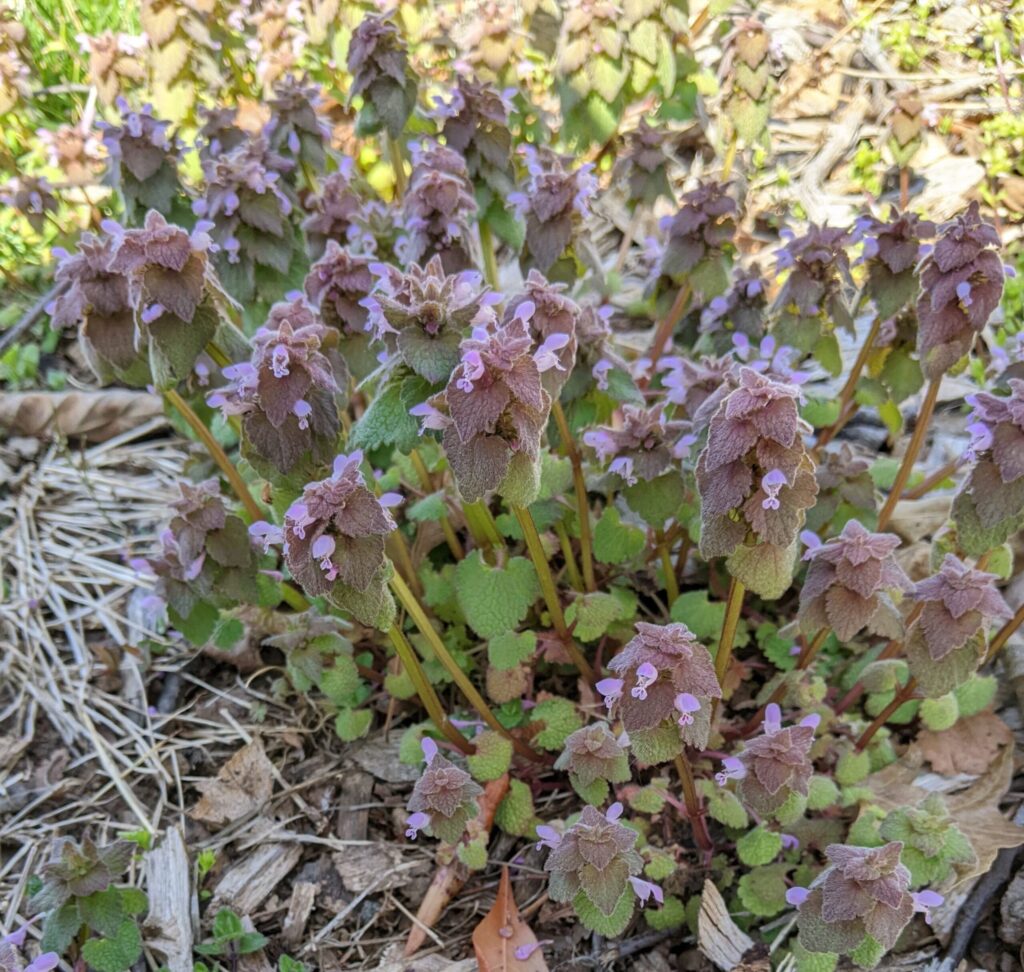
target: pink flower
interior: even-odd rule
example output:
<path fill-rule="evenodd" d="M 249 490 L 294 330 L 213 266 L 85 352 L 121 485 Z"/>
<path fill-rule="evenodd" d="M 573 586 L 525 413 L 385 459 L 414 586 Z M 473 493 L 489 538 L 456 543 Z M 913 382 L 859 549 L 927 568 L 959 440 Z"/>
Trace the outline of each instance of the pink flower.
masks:
<path fill-rule="evenodd" d="M 677 721 L 680 726 L 692 725 L 694 721 L 693 713 L 699 711 L 701 707 L 701 703 L 696 697 L 689 693 L 684 692 L 676 696 L 674 704 L 676 708 L 681 714 Z"/>
<path fill-rule="evenodd" d="M 642 908 L 646 903 L 652 896 L 659 905 L 664 904 L 664 897 L 662 889 L 658 886 L 639 877 L 631 876 L 629 882 L 638 896 Z"/>

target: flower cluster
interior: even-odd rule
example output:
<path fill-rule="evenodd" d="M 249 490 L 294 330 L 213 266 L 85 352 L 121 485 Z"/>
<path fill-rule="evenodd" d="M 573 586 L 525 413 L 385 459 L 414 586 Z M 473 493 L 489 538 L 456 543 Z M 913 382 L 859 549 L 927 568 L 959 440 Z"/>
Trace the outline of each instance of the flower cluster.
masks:
<path fill-rule="evenodd" d="M 512 89 L 500 91 L 491 85 L 460 74 L 448 102 L 439 105 L 437 113 L 443 120 L 442 134 L 446 145 L 463 158 L 473 185 L 486 194 L 481 203 L 481 209 L 486 212 L 491 201 L 503 208 L 506 195 L 512 191 L 514 179 L 511 160 L 512 137 L 508 126 L 512 108 L 510 100 Z"/>
<path fill-rule="evenodd" d="M 941 235 L 923 262 L 920 272 L 921 293 L 917 303 L 918 329 L 918 352 L 925 377 L 934 380 L 950 369 L 971 350 L 976 334 L 981 332 L 1002 297 L 1005 272 L 998 251 L 1000 240 L 995 228 L 981 219 L 978 204 L 974 201 L 966 212 L 942 227 Z"/>
<path fill-rule="evenodd" d="M 678 281 L 684 276 L 696 292 L 709 299 L 721 294 L 728 286 L 729 263 L 736 226 L 737 204 L 730 194 L 728 185 L 708 180 L 682 196 L 679 212 L 673 217 L 667 217 L 661 222 L 667 238 L 659 269 L 660 274 Z"/>
<path fill-rule="evenodd" d="M 524 250 L 519 260 L 524 267 L 535 266 L 548 275 L 570 247 L 579 224 L 589 213 L 588 202 L 597 185 L 592 163 L 586 163 L 574 170 L 570 168 L 572 160 L 547 148 L 524 145 L 520 150 L 527 160 L 528 181 L 522 190 L 508 195 L 507 200 L 516 210 L 526 225 Z M 560 272 L 559 279 L 566 275 Z"/>
<path fill-rule="evenodd" d="M 314 467 L 333 458 L 340 427 L 335 398 L 339 392 L 338 377 L 345 383 L 344 368 L 339 359 L 337 368 L 320 350 L 327 331 L 306 302 L 301 298 L 273 305 L 265 325 L 254 334 L 251 360 L 223 369 L 229 384 L 212 392 L 206 400 L 211 407 L 220 407 L 226 415 L 242 415 L 246 453 L 257 466 L 267 464 L 282 474 L 291 473 L 307 455 Z"/>
<path fill-rule="evenodd" d="M 662 626 L 638 621 L 635 635 L 607 665 L 613 676 L 598 683 L 597 688 L 604 695 L 606 703 L 621 720 L 635 754 L 644 761 L 653 762 L 672 758 L 685 743 L 700 749 L 706 745 L 710 728 L 711 700 L 721 698 L 722 694 L 709 651 L 684 624 L 677 622 Z M 660 735 L 671 744 L 662 760 L 647 760 L 643 754 L 656 746 Z"/>
<path fill-rule="evenodd" d="M 624 148 L 619 154 L 613 174 L 616 179 L 625 181 L 627 189 L 627 199 L 632 206 L 643 205 L 653 206 L 661 196 L 671 200 L 675 198 L 669 179 L 670 152 L 668 143 L 660 129 L 641 117 L 636 128 L 628 134 Z"/>
<path fill-rule="evenodd" d="M 701 331 L 713 336 L 716 352 L 723 353 L 730 349 L 733 335 L 741 334 L 752 341 L 759 341 L 764 334 L 767 309 L 767 285 L 759 266 L 755 263 L 749 267 L 735 269 L 729 288 L 724 293 L 714 297 L 701 312 L 700 323 Z"/>
<path fill-rule="evenodd" d="M 553 365 L 542 371 L 542 384 L 552 399 L 556 399 L 572 373 L 577 351 L 576 327 L 582 313 L 578 304 L 565 294 L 566 285 L 557 283 L 550 283 L 537 269 L 531 269 L 520 293 L 510 299 L 507 303 L 503 319 L 506 324 L 519 317 L 526 321 L 534 342 L 534 354 L 542 351 L 554 357 Z"/>
<path fill-rule="evenodd" d="M 806 797 L 813 770 L 810 753 L 819 719 L 817 715 L 808 716 L 796 725 L 783 728 L 779 706 L 773 703 L 766 707 L 762 735 L 746 741 L 743 751 L 736 757 L 726 758 L 723 762 L 724 769 L 716 777 L 721 786 L 731 779 L 738 780 L 738 795 L 745 805 L 758 815 L 768 816 L 777 814 L 794 796 Z"/>
<path fill-rule="evenodd" d="M 136 316 L 136 325 L 145 329 L 150 349 L 150 363 L 154 382 L 160 387 L 166 387 L 187 376 L 217 330 L 219 317 L 214 305 L 225 298 L 210 262 L 210 255 L 215 249 L 207 232 L 209 224 L 201 220 L 191 234 L 169 223 L 158 213 L 152 210 L 147 213 L 143 228 L 123 230 L 115 226 L 117 236 L 108 270 L 128 277 L 128 295 Z"/>
<path fill-rule="evenodd" d="M 870 533 L 858 520 L 850 519 L 838 537 L 808 550 L 803 559 L 811 562 L 800 596 L 799 618 L 803 629 L 812 635 L 823 628 L 831 627 L 840 641 L 850 641 L 863 630 L 890 639 L 900 638 L 904 632 L 902 615 L 893 600 L 898 592 L 911 592 L 913 584 L 893 557 L 901 541 L 895 534 Z"/>
<path fill-rule="evenodd" d="M 329 127 L 319 114 L 321 102 L 320 93 L 315 85 L 306 84 L 294 76 L 288 74 L 273 86 L 273 95 L 269 102 L 272 120 L 269 135 L 271 149 L 292 160 L 303 170 L 323 171 L 325 163 L 325 145 L 329 137 Z"/>
<path fill-rule="evenodd" d="M 29 175 L 21 175 L 10 180 L 0 193 L 0 202 L 12 208 L 25 217 L 36 232 L 40 231 L 45 224 L 49 214 L 55 213 L 59 206 L 58 199 L 53 191 L 53 187 L 46 178 Z"/>
<path fill-rule="evenodd" d="M 787 900 L 798 907 L 798 924 L 800 943 L 810 952 L 853 953 L 854 960 L 864 967 L 873 967 L 884 952 L 894 947 L 900 934 L 917 911 L 925 911 L 942 903 L 942 897 L 930 891 L 915 895 L 909 893 L 910 873 L 900 862 L 903 843 L 891 842 L 877 848 L 831 844 L 826 849 L 829 865 L 808 888 L 791 888 L 787 893 Z"/>
<path fill-rule="evenodd" d="M 679 407 L 687 420 L 694 423 L 698 423 L 698 416 L 710 412 L 706 417 L 708 421 L 721 401 L 732 389 L 731 376 L 736 367 L 735 359 L 730 356 L 717 357 L 703 356 L 696 360 L 674 355 L 661 358 L 660 366 L 665 369 L 662 379 L 667 401 Z"/>
<path fill-rule="evenodd" d="M 160 537 L 161 549 L 160 554 L 137 565 L 157 578 L 155 596 L 169 608 L 174 623 L 188 619 L 199 602 L 204 600 L 232 606 L 239 601 L 252 603 L 258 600 L 257 566 L 243 520 L 229 512 L 220 493 L 218 480 L 210 479 L 194 485 L 186 482 L 179 483 L 180 497 L 171 504 L 174 515 Z"/>
<path fill-rule="evenodd" d="M 838 447 L 825 451 L 820 457 L 817 473 L 819 492 L 815 507 L 809 513 L 809 528 L 814 529 L 831 520 L 843 503 L 858 511 L 873 511 L 876 506 L 875 485 L 870 473 L 871 462 L 864 456 L 857 454 L 849 443 L 843 442 Z"/>
<path fill-rule="evenodd" d="M 409 262 L 417 263 L 426 258 L 440 257 L 445 270 L 451 274 L 471 267 L 469 218 L 476 213 L 476 205 L 465 162 L 458 152 L 434 142 L 428 141 L 413 148 L 413 167 L 408 188 L 403 200 L 404 225 L 408 235 L 403 256 Z"/>
<path fill-rule="evenodd" d="M 789 586 L 796 553 L 796 539 L 804 521 L 805 511 L 813 505 L 818 490 L 814 466 L 801 437 L 809 429 L 797 414 L 798 387 L 777 382 L 747 367 L 739 368 L 739 386 L 721 401 L 710 422 L 707 443 L 698 460 L 696 474 L 701 501 L 702 527 L 700 545 L 704 557 L 728 556 L 730 573 L 764 597 L 778 597 Z"/>
<path fill-rule="evenodd" d="M 570 781 L 574 787 L 588 803 L 600 804 L 608 797 L 608 783 L 624 783 L 631 779 L 628 757 L 623 747 L 604 722 L 595 722 L 576 731 L 567 737 L 563 750 L 554 767 L 568 772 Z"/>
<path fill-rule="evenodd" d="M 326 479 L 308 484 L 300 497 L 285 513 L 283 529 L 261 521 L 249 527 L 250 535 L 267 549 L 270 544 L 283 542 L 285 559 L 291 574 L 309 596 L 325 596 L 338 607 L 348 611 L 362 623 L 387 629 L 394 617 L 394 605 L 387 588 L 389 565 L 384 553 L 386 536 L 397 527 L 383 502 L 391 497 L 378 498 L 366 487 L 360 468 L 363 453 L 357 451 L 349 455 L 339 455 L 334 461 L 332 475 Z"/>
<path fill-rule="evenodd" d="M 153 115 L 151 106 L 146 106 L 139 112 L 132 112 L 125 101 L 119 98 L 118 107 L 122 116 L 121 126 L 101 124 L 103 139 L 110 161 L 110 179 L 123 196 L 127 221 L 132 222 L 139 211 L 150 209 L 168 212 L 175 197 L 181 190 L 177 168 L 181 147 L 177 140 L 169 136 L 170 123 L 158 120 Z"/>
<path fill-rule="evenodd" d="M 688 452 L 694 441 L 693 436 L 686 434 L 689 427 L 686 422 L 666 419 L 664 405 L 660 404 L 649 408 L 632 405 L 623 405 L 621 424 L 616 427 L 601 427 L 589 430 L 583 436 L 583 442 L 593 448 L 601 462 L 609 464 L 607 469 L 630 485 L 653 480 L 667 472 Z"/>
<path fill-rule="evenodd" d="M 214 224 L 213 235 L 220 248 L 218 270 L 232 296 L 241 301 L 248 301 L 260 291 L 258 268 L 266 268 L 282 275 L 288 272 L 294 255 L 295 230 L 289 217 L 294 207 L 294 195 L 285 177 L 294 169 L 294 163 L 270 148 L 268 136 L 264 133 L 249 138 L 227 153 L 207 162 L 204 167 L 206 182 L 205 195 L 194 202 L 193 212 Z"/>
<path fill-rule="evenodd" d="M 364 207 L 363 201 L 353 187 L 352 160 L 346 159 L 338 171 L 329 174 L 322 180 L 319 193 L 312 197 L 307 204 L 311 211 L 302 224 L 307 240 L 307 248 L 311 258 L 318 259 L 323 255 L 329 243 L 345 241 L 354 247 L 367 242 L 360 221 Z"/>
<path fill-rule="evenodd" d="M 780 341 L 806 352 L 814 352 L 824 336 L 836 340 L 829 331 L 836 324 L 853 332 L 853 320 L 842 294 L 843 283 L 851 283 L 849 257 L 846 248 L 850 241 L 849 233 L 841 228 L 811 224 L 801 237 L 786 233 L 787 243 L 776 252 L 778 273 L 789 272 L 775 302 L 775 309 L 782 315 L 776 327 Z"/>
<path fill-rule="evenodd" d="M 998 578 L 995 574 L 970 568 L 952 553 L 946 554 L 939 571 L 917 584 L 911 596 L 923 606 L 919 618 L 911 627 L 907 641 L 907 656 L 912 672 L 926 693 L 933 697 L 946 694 L 973 674 L 983 656 L 986 643 L 985 629 L 991 621 L 1008 618 L 1012 613 L 995 585 Z"/>
<path fill-rule="evenodd" d="M 432 384 L 447 380 L 460 360 L 460 343 L 467 328 L 476 318 L 482 307 L 494 300 L 493 295 L 485 294 L 480 273 L 470 270 L 453 274 L 446 273 L 440 256 L 434 256 L 424 267 L 414 264 L 404 273 L 387 264 L 370 264 L 370 270 L 378 276 L 378 285 L 366 302 L 370 312 L 369 324 L 377 339 L 392 349 L 403 364 Z"/>
<path fill-rule="evenodd" d="M 552 848 L 544 867 L 550 874 L 548 893 L 555 902 L 572 902 L 581 919 L 587 923 L 587 904 L 607 918 L 623 913 L 624 920 L 614 923 L 622 927 L 609 933 L 616 934 L 624 928 L 633 913 L 635 897 L 662 899 L 661 889 L 638 878 L 644 862 L 634 848 L 638 833 L 618 822 L 623 805 L 616 803 L 604 814 L 588 804 L 577 821 L 561 836 L 548 827 L 537 828 L 543 844 Z"/>
<path fill-rule="evenodd" d="M 54 328 L 78 327 L 79 343 L 88 364 L 102 382 L 116 377 L 133 384 L 145 384 L 149 378 L 148 369 L 141 353 L 142 332 L 137 326 L 127 276 L 109 269 L 117 238 L 109 236 L 100 238 L 84 232 L 78 242 L 78 251 L 72 255 L 60 250 L 53 251 L 60 259 L 54 280 L 62 289 L 48 308 Z"/>
<path fill-rule="evenodd" d="M 398 138 L 415 106 L 417 89 L 416 77 L 409 68 L 404 42 L 396 25 L 388 18 L 367 14 L 354 30 L 349 44 L 347 65 L 353 78 L 350 97 L 362 96 L 363 104 L 358 116 L 358 134 L 372 134 L 383 129 L 393 138 Z"/>
<path fill-rule="evenodd" d="M 1012 377 L 1009 381 L 1010 396 L 998 397 L 982 391 L 968 399 L 973 407 L 969 429 L 973 435 L 970 451 L 975 461 L 954 502 L 953 514 L 957 524 L 959 542 L 967 553 L 978 556 L 998 546 L 1019 529 L 1024 521 L 1024 380 Z"/>
<path fill-rule="evenodd" d="M 542 368 L 555 367 L 555 356 L 532 352 L 533 343 L 520 307 L 520 316 L 493 328 L 475 327 L 472 336 L 461 343 L 461 358 L 443 394 L 412 412 L 424 417 L 426 427 L 443 428 L 443 445 L 460 492 L 467 501 L 475 501 L 491 490 L 498 490 L 513 505 L 527 506 L 535 499 L 539 484 L 540 439 L 550 413 L 551 399 L 541 386 Z M 439 404 L 445 406 L 447 416 L 438 411 Z"/>
<path fill-rule="evenodd" d="M 455 843 L 462 836 L 468 822 L 478 811 L 476 800 L 484 791 L 467 773 L 440 755 L 436 744 L 430 737 L 423 737 L 421 745 L 427 765 L 415 785 L 408 804 L 410 815 L 407 822 L 406 836 L 414 840 L 420 830 L 425 830 L 433 836 L 448 843 Z"/>
<path fill-rule="evenodd" d="M 205 107 L 198 110 L 202 123 L 197 134 L 196 141 L 201 159 L 204 163 L 229 153 L 249 139 L 250 135 L 239 123 L 239 109 L 235 107 Z"/>
<path fill-rule="evenodd" d="M 569 387 L 564 390 L 563 397 L 570 399 L 577 398 L 593 387 L 602 392 L 610 391 L 612 378 L 616 374 L 630 382 L 628 366 L 616 350 L 609 319 L 613 312 L 609 305 L 599 306 L 589 302 L 580 305 L 580 313 L 575 326 L 576 348 L 576 367 L 570 376 Z"/>
<path fill-rule="evenodd" d="M 923 241 L 933 238 L 936 228 L 933 222 L 923 219 L 914 213 L 893 211 L 885 221 L 870 215 L 860 217 L 855 225 L 851 239 L 863 241 L 863 250 L 858 262 L 864 262 L 868 269 L 867 287 L 878 314 L 886 320 L 913 301 L 917 294 L 918 283 L 915 269 L 924 251 Z"/>

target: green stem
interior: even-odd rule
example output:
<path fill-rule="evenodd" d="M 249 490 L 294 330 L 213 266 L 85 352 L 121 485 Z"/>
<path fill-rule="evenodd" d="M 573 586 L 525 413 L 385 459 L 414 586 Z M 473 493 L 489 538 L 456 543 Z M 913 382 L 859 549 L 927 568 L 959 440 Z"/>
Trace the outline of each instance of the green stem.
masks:
<path fill-rule="evenodd" d="M 848 411 L 854 395 L 859 379 L 876 340 L 882 323 L 881 316 L 876 314 L 868 334 L 861 346 L 857 356 L 840 394 L 837 421 L 822 431 L 815 445 L 816 452 L 830 442 L 846 424 L 853 413 Z M 859 297 L 854 311 L 860 304 Z"/>
<path fill-rule="evenodd" d="M 877 732 L 899 708 L 913 697 L 917 686 L 916 678 L 911 677 L 906 684 L 896 695 L 893 699 L 878 715 L 874 720 L 864 731 L 856 742 L 855 747 L 857 752 L 863 751 Z"/>
<path fill-rule="evenodd" d="M 558 536 L 571 586 L 580 593 L 584 590 L 583 581 L 574 554 L 570 537 L 563 522 L 559 521 L 555 525 L 556 536 Z"/>
<path fill-rule="evenodd" d="M 298 613 L 302 613 L 308 610 L 311 605 L 302 592 L 297 589 L 285 581 L 280 581 L 279 590 L 283 601 L 289 605 L 292 609 Z"/>
<path fill-rule="evenodd" d="M 414 650 L 397 624 L 392 624 L 389 630 L 389 637 L 404 668 L 409 675 L 420 701 L 437 728 L 444 736 L 465 754 L 472 754 L 476 750 L 450 723 L 440 700 L 426 675 Z"/>
<path fill-rule="evenodd" d="M 674 764 L 680 779 L 683 792 L 684 801 L 696 841 L 701 849 L 707 851 L 711 850 L 713 845 L 708 828 L 702 800 L 697 792 L 691 769 L 685 755 L 679 755 L 674 759 Z"/>
<path fill-rule="evenodd" d="M 167 389 L 163 393 L 166 402 L 179 413 L 205 447 L 208 453 L 220 469 L 252 521 L 262 520 L 265 515 L 251 494 L 246 483 L 210 431 L 175 389 Z"/>
<path fill-rule="evenodd" d="M 509 740 L 518 753 L 534 761 L 541 761 L 541 757 L 519 739 L 511 734 L 497 719 L 470 679 L 455 660 L 431 623 L 423 607 L 399 574 L 394 572 L 390 581 L 392 589 L 420 632 L 427 641 L 435 656 L 451 677 L 466 699 L 489 727 Z"/>
<path fill-rule="evenodd" d="M 737 628 L 741 613 L 745 589 L 743 583 L 731 577 L 727 601 L 726 614 L 724 619 L 715 662 L 715 670 L 721 685 L 724 681 L 724 677 L 728 670 L 732 655 Z"/>
<path fill-rule="evenodd" d="M 499 273 L 493 236 L 490 226 L 482 217 L 478 223 L 478 228 L 485 273 L 485 279 L 494 291 L 499 289 Z"/>
<path fill-rule="evenodd" d="M 551 617 L 553 626 L 571 659 L 584 679 L 590 682 L 594 676 L 590 667 L 579 648 L 575 643 L 567 626 L 558 593 L 545 551 L 531 514 L 527 508 L 513 506 L 513 511 L 522 529 L 528 550 L 536 571 L 542 594 Z"/>
<path fill-rule="evenodd" d="M 1007 621 L 992 640 L 985 658 L 986 662 L 991 661 L 1002 648 L 1013 634 L 1024 622 L 1024 605 L 1021 605 L 1011 619 Z"/>
<path fill-rule="evenodd" d="M 555 400 L 552 406 L 552 413 L 562 441 L 563 450 L 570 460 L 572 468 L 580 538 L 580 551 L 584 585 L 587 592 L 596 591 L 596 585 L 590 519 L 590 509 L 580 453 L 576 447 L 566 416 L 560 402 Z"/>
<path fill-rule="evenodd" d="M 393 169 L 395 190 L 394 195 L 395 201 L 400 202 L 406 191 L 407 185 L 405 170 L 405 155 L 401 143 L 390 135 L 386 135 L 388 154 Z"/>
<path fill-rule="evenodd" d="M 680 595 L 674 567 L 667 542 L 663 539 L 658 543 L 658 548 L 664 579 L 666 595 L 670 607 Z"/>

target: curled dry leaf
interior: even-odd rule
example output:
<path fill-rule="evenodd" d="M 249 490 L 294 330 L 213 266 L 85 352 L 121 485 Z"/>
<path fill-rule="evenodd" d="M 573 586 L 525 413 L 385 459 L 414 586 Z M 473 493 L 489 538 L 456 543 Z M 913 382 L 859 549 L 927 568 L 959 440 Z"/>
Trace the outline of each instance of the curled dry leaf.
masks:
<path fill-rule="evenodd" d="M 263 748 L 262 743 L 257 739 L 236 752 L 220 770 L 216 778 L 203 781 L 195 784 L 203 796 L 190 813 L 193 818 L 208 824 L 218 825 L 239 819 L 257 810 L 270 799 L 273 788 L 273 767 Z"/>
<path fill-rule="evenodd" d="M 931 763 L 935 771 L 944 775 L 954 775 L 961 773 L 972 775 L 982 775 L 997 757 L 1002 747 L 1011 743 L 1013 738 L 1009 727 L 997 716 L 990 712 L 983 712 L 961 719 L 949 729 L 938 731 L 924 730 L 919 733 L 917 741 L 924 758 Z"/>
<path fill-rule="evenodd" d="M 69 391 L 65 392 L 16 392 L 0 394 L 0 427 L 12 434 L 39 437 L 84 438 L 92 442 L 102 442 L 135 428 L 163 414 L 163 403 L 158 395 L 122 389 L 108 389 L 96 392 Z"/>
<path fill-rule="evenodd" d="M 534 933 L 520 915 L 511 886 L 508 867 L 504 865 L 494 905 L 489 912 L 473 931 L 472 940 L 480 972 L 547 972 L 548 968 Z M 526 958 L 519 958 L 517 954 L 525 954 Z"/>

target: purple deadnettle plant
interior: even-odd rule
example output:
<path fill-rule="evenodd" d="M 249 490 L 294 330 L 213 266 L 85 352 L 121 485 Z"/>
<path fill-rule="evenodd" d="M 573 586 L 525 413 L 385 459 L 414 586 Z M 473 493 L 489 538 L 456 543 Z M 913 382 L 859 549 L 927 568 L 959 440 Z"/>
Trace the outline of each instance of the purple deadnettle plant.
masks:
<path fill-rule="evenodd" d="M 936 224 L 910 212 L 900 213 L 894 210 L 885 221 L 870 215 L 860 217 L 855 224 L 853 239 L 863 242 L 862 254 L 858 261 L 866 264 L 868 271 L 867 287 L 877 313 L 883 319 L 890 318 L 916 299 L 918 291 L 917 267 L 921 257 L 923 242 L 935 236 Z"/>
<path fill-rule="evenodd" d="M 360 467 L 364 457 L 358 451 L 348 455 L 339 455 L 334 462 L 332 475 L 326 479 L 308 484 L 300 497 L 285 512 L 283 529 L 263 522 L 255 523 L 249 528 L 250 535 L 265 546 L 283 541 L 285 560 L 292 575 L 310 597 L 325 596 L 334 606 L 348 611 L 362 623 L 386 630 L 394 620 L 395 607 L 388 588 L 391 566 L 385 555 L 385 537 L 397 527 L 390 513 L 366 485 Z"/>
<path fill-rule="evenodd" d="M 1024 526 L 1024 379 L 1010 378 L 1008 384 L 1010 394 L 1003 398 L 982 391 L 968 398 L 973 409 L 967 429 L 973 434 L 969 453 L 974 462 L 954 501 L 953 516 L 957 526 L 958 541 L 965 552 L 977 557 L 997 547 Z"/>
<path fill-rule="evenodd" d="M 840 641 L 850 641 L 863 630 L 890 639 L 903 637 L 903 618 L 893 598 L 913 590 L 914 585 L 893 558 L 901 540 L 894 534 L 870 533 L 858 520 L 849 520 L 839 536 L 808 550 L 804 557 L 810 564 L 800 595 L 799 620 L 804 631 L 812 636 L 823 628 L 831 627 Z"/>
<path fill-rule="evenodd" d="M 758 265 L 754 265 L 747 269 L 739 268 L 734 270 L 731 284 L 724 293 L 712 298 L 701 312 L 700 327 L 702 332 L 711 335 L 717 353 L 724 353 L 733 349 L 733 335 L 742 334 L 750 341 L 760 341 L 764 334 L 767 311 L 767 284 Z"/>
<path fill-rule="evenodd" d="M 622 409 L 622 423 L 617 427 L 602 427 L 585 432 L 583 442 L 593 448 L 602 462 L 608 463 L 608 471 L 631 486 L 641 481 L 650 482 L 673 468 L 688 451 L 694 440 L 687 435 L 688 425 L 684 422 L 666 419 L 663 404 L 648 409 L 626 404 Z"/>
<path fill-rule="evenodd" d="M 422 739 L 423 756 L 427 764 L 415 785 L 408 804 L 410 815 L 407 820 L 406 836 L 414 840 L 421 829 L 433 836 L 452 845 L 465 833 L 466 825 L 479 811 L 477 799 L 484 791 L 468 773 L 440 755 L 436 744 L 429 736 Z"/>
<path fill-rule="evenodd" d="M 1007 619 L 1012 613 L 996 586 L 998 576 L 969 567 L 953 554 L 947 554 L 938 572 L 916 584 L 912 597 L 923 606 L 920 616 L 911 627 L 907 637 L 906 650 L 912 673 L 929 697 L 943 696 L 965 682 L 975 671 L 983 658 L 987 644 L 986 629 L 990 622 Z"/>
<path fill-rule="evenodd" d="M 357 133 L 362 136 L 384 130 L 392 139 L 398 139 L 415 106 L 418 86 L 416 75 L 410 70 L 404 40 L 394 22 L 385 17 L 368 14 L 356 26 L 349 43 L 347 64 L 353 79 L 349 99 L 363 98 L 357 121 Z"/>
<path fill-rule="evenodd" d="M 974 201 L 967 211 L 942 227 L 940 236 L 924 260 L 920 270 L 921 294 L 917 303 L 918 329 L 918 352 L 925 377 L 930 381 L 940 377 L 971 350 L 976 335 L 982 331 L 1002 296 L 1005 273 L 999 252 L 1000 240 L 995 228 L 982 220 L 978 204 Z"/>
<path fill-rule="evenodd" d="M 789 586 L 796 557 L 797 537 L 804 521 L 805 511 L 813 505 L 818 490 L 814 465 L 802 438 L 810 429 L 797 413 L 798 387 L 772 380 L 748 367 L 739 368 L 739 386 L 722 401 L 710 422 L 707 443 L 697 462 L 696 475 L 701 501 L 702 528 L 700 546 L 704 557 L 726 556 L 730 573 L 764 598 L 778 598 Z"/>
<path fill-rule="evenodd" d="M 308 252 L 313 259 L 320 259 L 331 242 L 340 247 L 340 241 L 345 240 L 349 245 L 357 246 L 366 240 L 360 221 L 364 211 L 363 200 L 353 187 L 354 162 L 347 158 L 342 160 L 339 170 L 328 175 L 321 181 L 320 190 L 307 204 L 311 211 L 302 224 L 306 234 Z"/>
<path fill-rule="evenodd" d="M 573 787 L 589 804 L 600 805 L 606 800 L 609 792 L 609 783 L 626 783 L 632 778 L 628 757 L 620 738 L 615 737 L 605 722 L 595 722 L 572 733 L 565 741 L 565 747 L 555 764 L 555 768 L 567 771 Z"/>
<path fill-rule="evenodd" d="M 665 625 L 637 622 L 635 635 L 607 665 L 613 676 L 602 680 L 596 686 L 613 715 L 621 720 L 634 756 L 645 763 L 666 762 L 682 751 L 684 744 L 701 749 L 707 744 L 713 699 L 721 699 L 722 693 L 709 651 L 683 623 Z"/>

